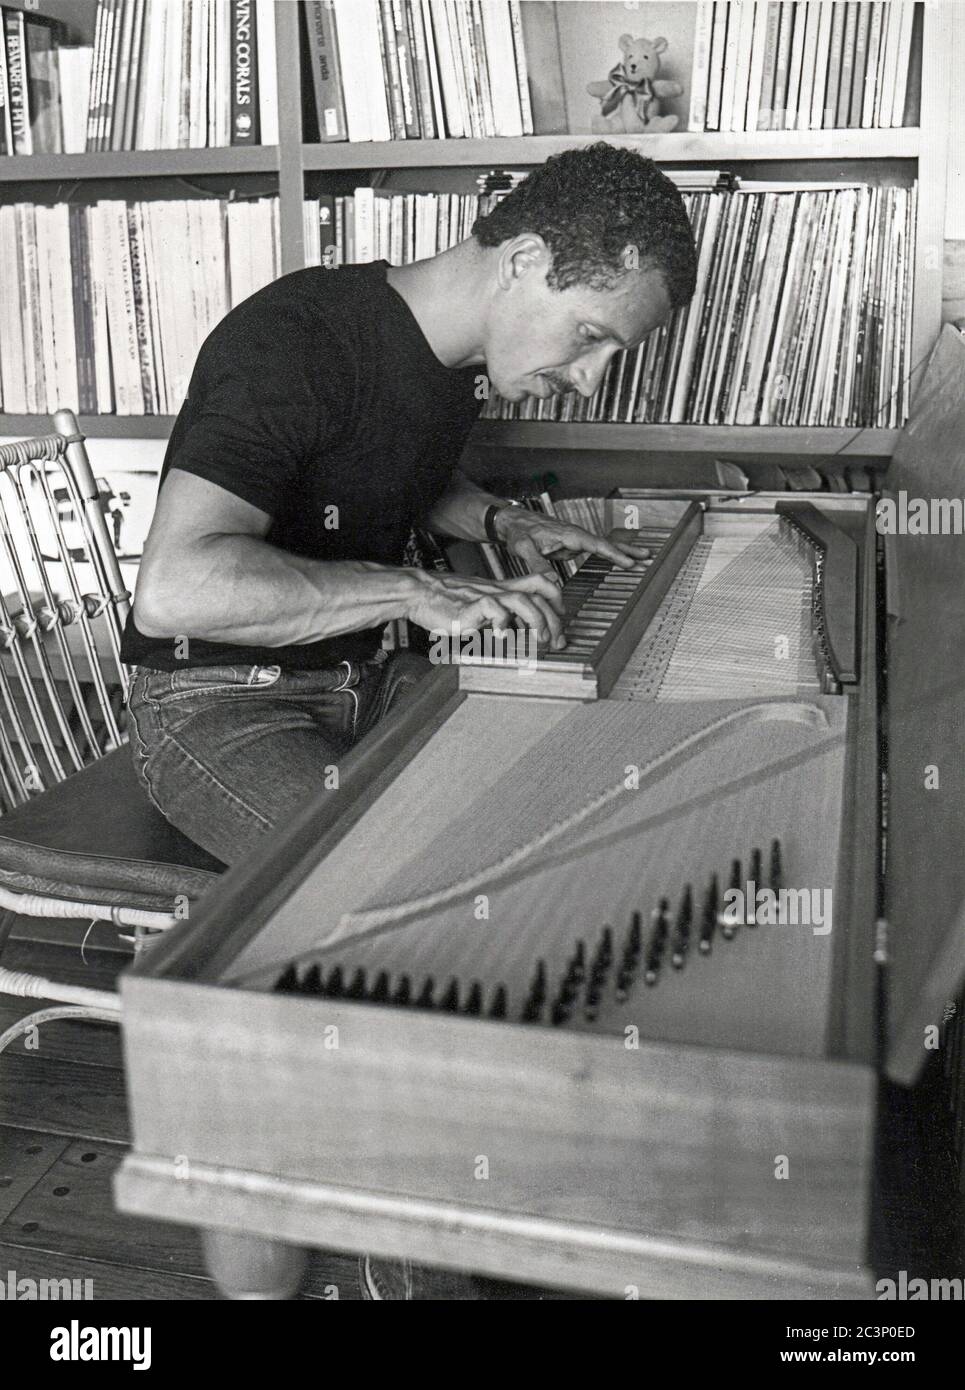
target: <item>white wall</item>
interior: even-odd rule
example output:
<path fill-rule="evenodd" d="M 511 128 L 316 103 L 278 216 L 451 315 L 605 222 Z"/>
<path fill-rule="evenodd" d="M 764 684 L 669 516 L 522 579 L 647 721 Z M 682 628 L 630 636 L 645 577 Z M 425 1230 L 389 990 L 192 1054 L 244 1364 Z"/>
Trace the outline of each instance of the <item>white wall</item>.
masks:
<path fill-rule="evenodd" d="M 953 13 L 952 32 L 951 91 L 948 129 L 949 133 L 945 236 L 947 240 L 965 241 L 965 0 L 942 0 Z"/>

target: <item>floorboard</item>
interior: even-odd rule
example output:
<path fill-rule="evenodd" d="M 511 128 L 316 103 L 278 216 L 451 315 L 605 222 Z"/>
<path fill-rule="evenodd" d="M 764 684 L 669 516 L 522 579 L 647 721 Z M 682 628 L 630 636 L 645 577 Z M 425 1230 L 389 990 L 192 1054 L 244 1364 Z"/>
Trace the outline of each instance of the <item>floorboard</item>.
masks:
<path fill-rule="evenodd" d="M 129 1137 L 123 1076 L 121 1072 L 85 1063 L 47 1058 L 44 1054 L 14 1055 L 9 1050 L 0 1055 L 0 1115 L 6 1125 L 56 1134 L 125 1143 Z"/>

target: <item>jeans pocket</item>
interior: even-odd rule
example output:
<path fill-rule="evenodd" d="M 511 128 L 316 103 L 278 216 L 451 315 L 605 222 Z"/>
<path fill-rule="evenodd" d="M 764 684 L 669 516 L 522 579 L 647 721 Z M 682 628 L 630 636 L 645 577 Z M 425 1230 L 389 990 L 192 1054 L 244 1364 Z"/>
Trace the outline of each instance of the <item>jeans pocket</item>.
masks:
<path fill-rule="evenodd" d="M 227 664 L 222 665 L 187 667 L 170 672 L 169 691 L 173 695 L 236 691 L 241 692 L 270 687 L 278 681 L 281 675 L 281 667 L 277 665 Z"/>

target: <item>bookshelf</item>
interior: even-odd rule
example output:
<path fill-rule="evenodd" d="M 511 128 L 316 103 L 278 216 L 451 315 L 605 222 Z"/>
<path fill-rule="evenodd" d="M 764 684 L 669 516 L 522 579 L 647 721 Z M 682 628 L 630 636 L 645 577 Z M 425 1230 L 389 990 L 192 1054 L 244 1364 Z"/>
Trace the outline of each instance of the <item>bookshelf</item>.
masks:
<path fill-rule="evenodd" d="M 473 168 L 534 166 L 561 150 L 603 138 L 633 146 L 662 165 L 733 166 L 752 177 L 907 180 L 916 176 L 919 185 L 912 327 L 912 390 L 940 329 L 951 46 L 948 0 L 923 0 L 920 125 L 900 128 L 644 134 L 639 136 L 537 135 L 510 138 L 414 140 L 362 143 L 309 143 L 303 139 L 303 68 L 301 63 L 298 6 L 289 0 L 275 6 L 278 89 L 278 145 L 0 158 L 0 199 L 39 197 L 33 190 L 53 183 L 117 181 L 115 196 L 136 196 L 139 182 L 215 175 L 229 179 L 263 175 L 278 184 L 282 275 L 306 265 L 302 210 L 307 178 L 408 178 L 405 186 L 431 189 L 438 178 Z M 850 459 L 885 460 L 893 449 L 898 431 L 885 429 L 542 422 L 486 419 L 479 422 L 469 451 L 481 469 L 496 448 L 533 457 L 558 451 L 566 477 L 578 483 L 580 458 L 612 454 L 623 472 L 633 467 L 633 453 L 748 455 L 807 461 L 837 455 Z M 85 416 L 81 426 L 90 437 L 143 439 L 167 437 L 174 417 L 162 416 Z M 0 414 L 0 435 L 19 435 L 45 427 L 45 417 Z M 422 170 L 426 175 L 417 186 L 411 180 Z"/>

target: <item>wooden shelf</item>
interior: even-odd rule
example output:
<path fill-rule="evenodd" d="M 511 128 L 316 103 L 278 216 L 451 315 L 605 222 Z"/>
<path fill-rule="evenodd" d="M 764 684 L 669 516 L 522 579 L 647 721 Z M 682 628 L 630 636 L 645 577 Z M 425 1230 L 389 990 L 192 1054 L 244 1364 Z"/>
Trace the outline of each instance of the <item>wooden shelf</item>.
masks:
<path fill-rule="evenodd" d="M 176 417 L 169 415 L 139 416 L 104 415 L 79 416 L 80 431 L 88 438 L 167 439 Z M 50 432 L 54 430 L 52 414 L 18 415 L 0 413 L 0 437 L 13 438 L 22 438 Z"/>
<path fill-rule="evenodd" d="M 513 138 L 426 140 L 397 140 L 386 142 L 341 142 L 302 145 L 302 165 L 306 171 L 384 167 L 398 168 L 491 165 L 502 166 L 536 164 L 566 149 L 582 147 L 605 138 L 607 143 L 633 148 L 660 163 L 698 162 L 713 165 L 735 161 L 900 158 L 918 158 L 922 132 L 916 127 L 877 130 L 832 130 L 686 133 L 676 132 L 639 136 L 541 135 Z"/>
<path fill-rule="evenodd" d="M 635 424 L 533 421 L 482 419 L 475 425 L 470 442 L 476 445 L 556 450 L 713 453 L 722 455 L 741 454 L 782 454 L 862 456 L 890 456 L 898 439 L 898 429 L 883 429 L 665 424 Z"/>
<path fill-rule="evenodd" d="M 278 168 L 278 148 L 273 146 L 238 146 L 227 148 L 111 152 L 0 157 L 0 182 L 29 183 L 39 181 L 83 180 L 201 175 L 208 174 L 276 173 Z"/>
<path fill-rule="evenodd" d="M 729 454 L 794 454 L 820 456 L 873 457 L 891 456 L 900 431 L 893 429 L 694 425 L 690 424 L 631 424 L 479 419 L 469 440 L 473 446 L 538 449 L 558 451 L 673 452 Z M 169 415 L 142 416 L 80 416 L 80 430 L 89 438 L 167 439 L 176 417 Z M 0 437 L 17 438 L 43 433 L 53 428 L 51 415 L 0 415 Z"/>

